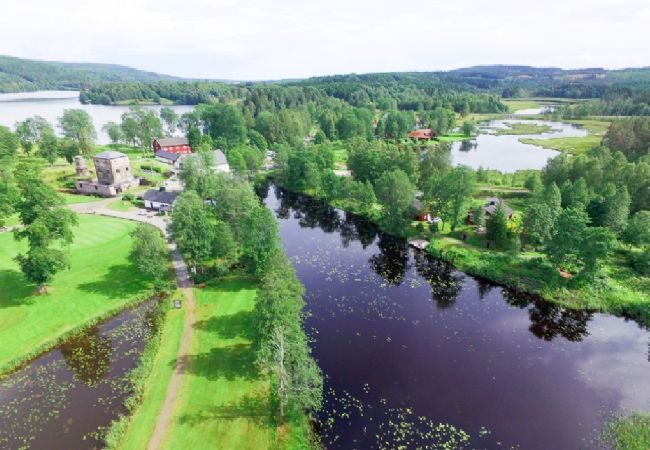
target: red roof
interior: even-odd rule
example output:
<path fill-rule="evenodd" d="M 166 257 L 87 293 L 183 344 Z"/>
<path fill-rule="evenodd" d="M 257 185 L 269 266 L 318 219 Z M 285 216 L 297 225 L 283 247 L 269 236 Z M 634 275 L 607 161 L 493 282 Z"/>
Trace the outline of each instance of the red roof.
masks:
<path fill-rule="evenodd" d="M 418 139 L 430 139 L 433 137 L 433 133 L 431 129 L 418 129 L 410 132 L 408 135 L 409 138 Z"/>

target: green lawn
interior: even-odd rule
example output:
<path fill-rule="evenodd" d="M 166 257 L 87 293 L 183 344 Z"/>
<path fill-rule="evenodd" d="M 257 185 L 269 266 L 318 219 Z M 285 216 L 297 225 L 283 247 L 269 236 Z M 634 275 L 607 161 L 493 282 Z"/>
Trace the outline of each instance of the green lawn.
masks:
<path fill-rule="evenodd" d="M 123 212 L 135 209 L 135 208 L 131 202 L 120 199 L 118 199 L 106 205 L 108 209 L 120 212 Z"/>
<path fill-rule="evenodd" d="M 66 204 L 70 205 L 71 204 L 89 203 L 99 201 L 104 199 L 101 197 L 77 194 L 73 194 L 65 192 L 61 192 L 60 194 L 64 199 Z"/>
<path fill-rule="evenodd" d="M 548 125 L 540 125 L 532 123 L 510 123 L 507 128 L 502 128 L 496 129 L 495 134 L 500 135 L 521 135 L 538 134 L 547 133 L 553 131 L 552 127 Z"/>
<path fill-rule="evenodd" d="M 271 412 L 268 378 L 261 375 L 256 368 L 254 351 L 250 348 L 253 335 L 253 311 L 256 294 L 254 282 L 247 278 L 231 278 L 203 289 L 196 289 L 197 307 L 197 321 L 187 373 L 177 400 L 176 409 L 162 447 L 166 449 L 221 450 L 233 450 L 281 448 L 294 449 L 302 448 L 299 429 L 277 428 Z"/>
<path fill-rule="evenodd" d="M 438 136 L 434 139 L 440 142 L 454 142 L 458 141 L 469 140 L 473 138 L 475 136 L 468 136 L 464 134 L 459 132 L 454 132 L 456 133 L 451 133 L 444 135 Z"/>
<path fill-rule="evenodd" d="M 169 381 L 173 371 L 183 329 L 185 309 L 171 309 L 167 313 L 160 339 L 160 345 L 149 376 L 145 383 L 145 389 L 140 404 L 131 417 L 125 432 L 116 448 L 120 450 L 140 450 L 146 448 L 156 422 L 159 411 L 164 401 Z"/>
<path fill-rule="evenodd" d="M 59 273 L 49 287 L 49 294 L 35 296 L 35 286 L 24 279 L 14 259 L 19 250 L 25 247 L 25 242 L 16 242 L 11 233 L 0 234 L 0 322 L 0 373 L 11 368 L 16 362 L 35 355 L 52 345 L 64 335 L 120 309 L 126 304 L 147 293 L 151 287 L 150 283 L 128 260 L 131 243 L 130 231 L 136 226 L 134 222 L 100 216 L 80 215 L 79 220 L 80 224 L 74 231 L 75 239 L 70 248 L 70 270 Z"/>

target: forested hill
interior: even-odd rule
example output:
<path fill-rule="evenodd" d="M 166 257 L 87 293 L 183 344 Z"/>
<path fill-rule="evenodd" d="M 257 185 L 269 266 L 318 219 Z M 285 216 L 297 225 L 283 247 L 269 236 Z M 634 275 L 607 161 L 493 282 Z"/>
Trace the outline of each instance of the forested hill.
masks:
<path fill-rule="evenodd" d="M 125 66 L 109 64 L 79 63 L 70 63 L 30 60 L 7 56 L 0 56 L 0 93 L 13 92 L 21 92 L 39 90 L 79 90 L 88 86 L 111 82 L 155 82 L 165 80 L 182 80 L 176 77 L 138 70 Z"/>

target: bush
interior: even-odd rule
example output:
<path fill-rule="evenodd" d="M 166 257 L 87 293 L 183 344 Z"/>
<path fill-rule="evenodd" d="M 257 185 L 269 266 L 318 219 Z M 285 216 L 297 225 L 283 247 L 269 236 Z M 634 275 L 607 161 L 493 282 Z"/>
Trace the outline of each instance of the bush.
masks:
<path fill-rule="evenodd" d="M 134 198 L 135 198 L 133 194 L 131 193 L 127 193 L 122 196 L 122 200 L 125 201 L 133 202 Z"/>

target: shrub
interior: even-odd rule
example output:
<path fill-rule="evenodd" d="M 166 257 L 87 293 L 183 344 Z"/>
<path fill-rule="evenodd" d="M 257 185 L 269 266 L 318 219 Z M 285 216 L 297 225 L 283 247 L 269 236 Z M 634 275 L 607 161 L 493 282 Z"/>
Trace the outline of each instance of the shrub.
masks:
<path fill-rule="evenodd" d="M 133 194 L 131 193 L 127 193 L 122 196 L 122 200 L 125 201 L 133 202 L 134 198 L 135 198 Z"/>

